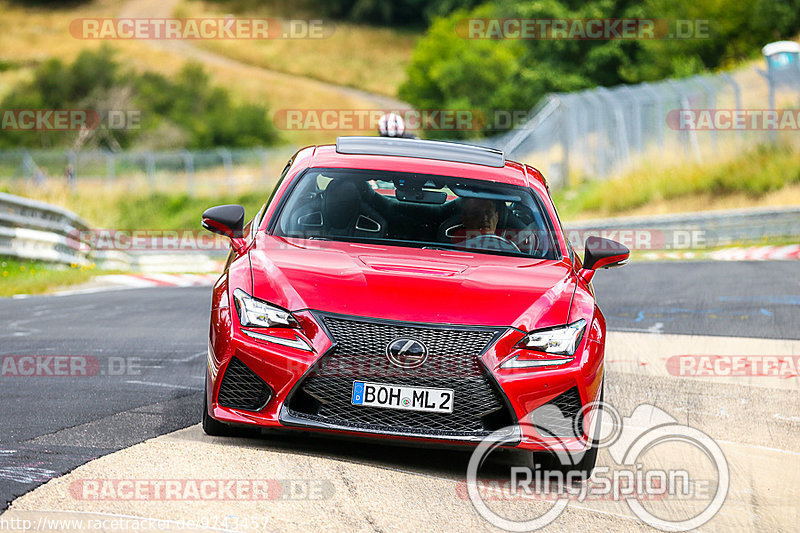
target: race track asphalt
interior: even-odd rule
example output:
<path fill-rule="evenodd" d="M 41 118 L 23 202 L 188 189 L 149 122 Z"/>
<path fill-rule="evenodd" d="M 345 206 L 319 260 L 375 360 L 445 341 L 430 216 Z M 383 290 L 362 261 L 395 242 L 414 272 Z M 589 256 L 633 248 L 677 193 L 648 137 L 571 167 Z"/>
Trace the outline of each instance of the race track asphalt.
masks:
<path fill-rule="evenodd" d="M 32 377 L 4 375 L 0 379 L 0 511 L 19 495 L 90 460 L 196 423 L 199 419 L 207 339 L 210 290 L 206 287 L 123 290 L 64 296 L 47 296 L 0 300 L 0 355 L 77 356 L 96 362 L 94 375 L 83 377 Z M 700 335 L 800 339 L 800 279 L 797 262 L 694 262 L 690 263 L 643 263 L 598 273 L 595 280 L 598 299 L 611 331 L 673 333 Z"/>

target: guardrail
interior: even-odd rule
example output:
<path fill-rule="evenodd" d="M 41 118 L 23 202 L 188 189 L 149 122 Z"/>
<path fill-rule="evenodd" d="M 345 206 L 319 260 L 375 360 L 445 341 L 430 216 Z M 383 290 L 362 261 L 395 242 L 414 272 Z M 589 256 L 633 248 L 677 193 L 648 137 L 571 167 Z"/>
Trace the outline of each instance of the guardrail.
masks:
<path fill-rule="evenodd" d="M 149 252 L 136 253 L 108 250 L 93 250 L 88 242 L 79 239 L 89 228 L 85 221 L 69 210 L 38 201 L 0 192 L 0 255 L 68 264 L 86 265 L 94 261 L 102 267 L 111 269 L 173 272 L 191 270 L 218 270 L 221 255 L 190 252 L 155 253 Z M 777 241 L 800 241 L 800 207 L 749 209 L 687 213 L 641 217 L 623 217 L 567 222 L 564 230 L 575 248 L 582 249 L 585 236 L 593 234 L 623 241 L 633 239 L 633 247 L 638 249 L 639 239 L 643 236 L 648 240 L 644 249 L 669 250 L 715 248 L 737 244 L 762 244 Z"/>
<path fill-rule="evenodd" d="M 564 224 L 568 236 L 572 233 L 571 241 L 574 247 L 583 248 L 583 242 L 576 242 L 578 237 L 584 237 L 589 233 L 614 239 L 619 232 L 639 232 L 640 237 L 642 231 L 658 232 L 656 239 L 661 249 L 701 249 L 743 244 L 767 244 L 771 242 L 794 240 L 800 244 L 800 207 L 777 207 L 772 208 L 742 209 L 685 213 L 639 217 L 621 217 L 569 222 Z M 637 235 L 628 233 L 626 237 L 636 239 Z M 652 244 L 654 235 L 650 235 Z"/>
<path fill-rule="evenodd" d="M 81 232 L 88 229 L 86 222 L 74 213 L 66 209 L 38 201 L 5 193 L 0 193 L 0 255 L 70 264 L 85 265 L 89 264 L 90 246 L 77 239 Z"/>
<path fill-rule="evenodd" d="M 118 270 L 139 270 L 145 272 L 217 271 L 221 269 L 220 260 L 224 258 L 224 253 L 213 254 L 190 252 L 164 254 L 147 252 L 134 253 L 112 250 L 95 250 L 82 236 L 88 233 L 89 225 L 76 214 L 66 209 L 39 201 L 0 192 L 0 255 L 72 265 L 85 266 L 95 262 L 101 269 Z"/>

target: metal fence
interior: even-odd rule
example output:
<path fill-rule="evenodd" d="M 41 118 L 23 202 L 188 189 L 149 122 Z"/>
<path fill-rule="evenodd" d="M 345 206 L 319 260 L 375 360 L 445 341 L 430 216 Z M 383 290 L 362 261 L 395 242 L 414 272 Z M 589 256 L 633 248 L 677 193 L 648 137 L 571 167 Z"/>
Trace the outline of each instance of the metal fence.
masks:
<path fill-rule="evenodd" d="M 778 74 L 751 67 L 728 73 L 564 93 L 549 93 L 531 112 L 523 124 L 502 135 L 478 141 L 504 150 L 508 158 L 529 163 L 543 171 L 554 189 L 585 179 L 604 179 L 638 169 L 726 159 L 755 144 L 782 142 L 800 144 L 800 67 L 796 64 Z M 23 150 L 0 151 L 0 181 L 24 182 L 35 185 L 55 181 L 72 185 L 122 184 L 129 188 L 142 187 L 151 191 L 184 189 L 190 194 L 227 192 L 263 189 L 272 186 L 294 147 L 231 150 L 224 148 L 201 151 L 132 151 L 115 153 L 103 151 Z M 745 124 L 741 127 L 718 128 L 702 126 L 699 119 L 729 114 L 741 111 L 759 113 L 793 109 L 796 123 L 786 128 L 768 129 Z M 684 127 L 681 117 L 687 111 L 697 127 Z"/>
<path fill-rule="evenodd" d="M 16 150 L 0 151 L 0 181 L 8 183 L 23 183 L 35 186 L 58 182 L 72 186 L 120 185 L 130 188 L 144 188 L 152 191 L 184 189 L 190 194 L 258 190 L 271 187 L 275 182 L 287 160 L 294 151 L 293 147 L 234 149 L 221 148 L 201 151 L 125 151 L 116 153 L 99 150 L 87 151 L 55 150 Z"/>
<path fill-rule="evenodd" d="M 80 232 L 88 229 L 86 222 L 74 213 L 63 208 L 34 200 L 0 192 L 0 256 L 7 256 L 79 265 L 88 265 L 89 245 L 80 240 Z"/>
<path fill-rule="evenodd" d="M 503 149 L 509 158 L 531 164 L 545 173 L 551 185 L 557 188 L 572 184 L 585 178 L 604 179 L 649 166 L 672 166 L 689 161 L 703 162 L 731 156 L 756 143 L 800 142 L 800 125 L 774 130 L 752 127 L 752 112 L 800 109 L 800 68 L 788 68 L 779 76 L 751 67 L 733 72 L 651 83 L 591 89 L 579 92 L 548 94 L 531 112 L 526 122 L 510 132 L 486 140 L 488 144 Z M 736 110 L 751 112 L 743 126 L 724 128 L 691 127 L 689 122 L 682 122 L 680 113 L 687 110 L 689 119 L 722 117 Z"/>

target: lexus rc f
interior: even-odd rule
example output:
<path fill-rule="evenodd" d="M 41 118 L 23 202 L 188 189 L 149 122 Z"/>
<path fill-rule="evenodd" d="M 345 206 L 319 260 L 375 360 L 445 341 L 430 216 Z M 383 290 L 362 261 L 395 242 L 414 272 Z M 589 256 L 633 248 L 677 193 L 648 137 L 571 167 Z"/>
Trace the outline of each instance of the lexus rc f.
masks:
<path fill-rule="evenodd" d="M 629 250 L 613 241 L 590 236 L 581 259 L 566 238 L 543 175 L 531 166 L 506 160 L 502 151 L 470 145 L 411 139 L 340 137 L 336 144 L 303 148 L 289 160 L 272 195 L 247 225 L 241 205 L 211 207 L 203 215 L 202 226 L 232 239 L 225 270 L 213 289 L 203 428 L 211 435 L 231 434 L 241 426 L 334 433 L 349 437 L 405 441 L 412 444 L 473 445 L 495 431 L 507 432 L 507 446 L 536 452 L 546 450 L 555 442 L 583 455 L 576 468 L 591 471 L 597 453 L 588 434 L 593 421 L 585 407 L 602 396 L 606 325 L 591 284 L 595 270 L 627 262 Z"/>

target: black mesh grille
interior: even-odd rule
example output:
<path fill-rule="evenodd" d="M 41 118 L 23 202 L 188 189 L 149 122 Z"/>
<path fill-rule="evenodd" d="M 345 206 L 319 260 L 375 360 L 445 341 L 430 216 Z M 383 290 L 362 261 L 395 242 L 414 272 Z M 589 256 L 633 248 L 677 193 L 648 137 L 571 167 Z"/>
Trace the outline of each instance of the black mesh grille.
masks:
<path fill-rule="evenodd" d="M 404 323 L 393 323 L 324 316 L 323 320 L 337 347 L 325 356 L 297 389 L 288 406 L 291 415 L 309 422 L 383 432 L 463 437 L 484 435 L 513 423 L 513 418 L 497 388 L 485 373 L 478 358 L 501 331 L 489 328 L 427 327 Z M 353 383 L 357 380 L 399 385 L 454 389 L 453 413 L 431 413 L 359 406 L 351 404 Z M 419 367 L 409 370 L 393 366 L 386 357 L 387 345 L 399 338 L 413 338 L 425 344 L 428 350 L 427 361 Z"/>
<path fill-rule="evenodd" d="M 271 397 L 271 391 L 268 385 L 251 370 L 240 360 L 234 357 L 227 366 L 221 382 L 218 398 L 218 403 L 224 407 L 241 409 L 254 411 L 263 408 Z"/>
<path fill-rule="evenodd" d="M 397 338 L 406 337 L 414 338 L 425 344 L 428 350 L 429 356 L 476 356 L 481 354 L 498 331 L 490 329 L 450 329 L 413 326 L 403 323 L 387 323 L 356 320 L 328 316 L 323 319 L 326 326 L 338 344 L 337 351 L 339 355 L 376 356 L 383 356 L 389 343 Z"/>
<path fill-rule="evenodd" d="M 575 436 L 575 419 L 578 415 L 582 406 L 578 389 L 573 387 L 535 410 L 531 415 L 533 424 L 538 428 L 542 430 L 543 436 L 548 435 L 569 437 L 574 436 L 578 437 L 583 435 L 583 416 L 578 421 L 577 428 L 580 434 Z"/>

